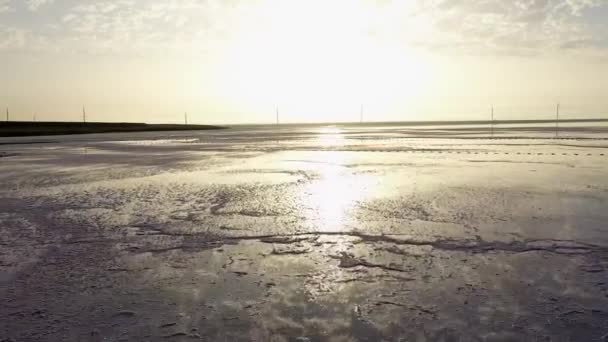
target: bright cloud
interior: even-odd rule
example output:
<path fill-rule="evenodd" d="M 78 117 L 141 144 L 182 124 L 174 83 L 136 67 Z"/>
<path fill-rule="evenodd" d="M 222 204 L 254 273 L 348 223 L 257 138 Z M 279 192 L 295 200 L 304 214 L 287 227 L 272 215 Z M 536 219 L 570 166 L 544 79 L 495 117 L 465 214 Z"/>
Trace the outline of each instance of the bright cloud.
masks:
<path fill-rule="evenodd" d="M 116 106 L 133 102 L 134 96 L 141 96 L 142 104 L 150 101 L 145 97 L 173 96 L 172 102 L 197 101 L 203 94 L 230 99 L 198 105 L 219 108 L 238 102 L 273 107 L 277 96 L 294 103 L 317 100 L 327 107 L 331 101 L 337 109 L 343 103 L 366 94 L 377 102 L 420 100 L 427 86 L 435 94 L 471 94 L 488 98 L 510 91 L 512 97 L 502 101 L 510 102 L 529 96 L 541 102 L 553 101 L 564 91 L 567 82 L 556 83 L 555 75 L 567 69 L 571 84 L 585 83 L 578 102 L 599 102 L 584 99 L 601 91 L 608 59 L 608 0 L 219 0 L 0 0 L 0 58 L 11 55 L 25 73 L 14 72 L 13 78 L 29 86 L 24 77 L 30 69 L 23 56 L 40 62 L 42 72 L 31 75 L 45 85 L 44 73 L 61 69 L 45 68 L 45 57 L 63 66 L 61 78 L 71 79 L 74 87 L 86 91 L 93 98 L 101 92 L 109 92 L 104 103 L 115 101 Z M 94 86 L 91 78 L 80 79 L 81 73 L 72 73 L 70 59 L 91 73 L 99 75 Z M 118 66 L 139 72 L 133 79 L 123 79 L 123 74 L 111 73 Z M 507 80 L 500 90 L 489 75 L 497 73 Z M 125 89 L 148 89 L 126 98 Z M 113 93 L 106 89 L 125 83 L 124 91 Z M 150 110 L 163 107 L 165 102 L 145 107 Z M 95 59 L 111 60 L 108 64 L 96 64 Z M 543 75 L 527 76 L 540 69 Z M 521 90 L 514 84 L 527 84 Z"/>
<path fill-rule="evenodd" d="M 383 39 L 398 39 L 409 45 L 425 49 L 480 54 L 489 53 L 527 55 L 548 49 L 565 48 L 572 51 L 600 47 L 605 35 L 586 22 L 585 13 L 593 9 L 608 6 L 608 2 L 601 0 L 519 0 L 515 1 L 493 0 L 448 0 L 380 1 L 361 0 L 367 12 L 361 17 L 362 30 Z M 52 39 L 52 45 L 92 51 L 108 49 L 128 51 L 154 49 L 202 50 L 213 42 L 244 34 L 268 23 L 248 20 L 260 16 L 260 9 L 301 4 L 275 0 L 242 1 L 196 0 L 161 1 L 157 0 L 119 0 L 117 1 L 66 2 L 53 4 L 64 12 L 59 17 L 55 14 L 40 18 L 46 25 L 42 27 L 14 26 L 13 30 L 30 32 L 32 40 L 22 45 L 27 47 L 37 41 Z M 338 27 L 342 17 L 354 8 L 353 2 L 346 2 L 341 11 L 327 2 L 309 1 L 304 6 L 316 8 L 305 13 L 302 22 L 313 30 L 316 17 L 330 15 Z M 37 11 L 54 0 L 26 0 L 26 9 Z M 0 0 L 0 12 L 7 12 L 14 7 L 10 0 Z M 17 11 L 5 15 L 17 18 L 24 15 Z M 270 22 L 280 20 L 269 15 L 262 19 Z"/>

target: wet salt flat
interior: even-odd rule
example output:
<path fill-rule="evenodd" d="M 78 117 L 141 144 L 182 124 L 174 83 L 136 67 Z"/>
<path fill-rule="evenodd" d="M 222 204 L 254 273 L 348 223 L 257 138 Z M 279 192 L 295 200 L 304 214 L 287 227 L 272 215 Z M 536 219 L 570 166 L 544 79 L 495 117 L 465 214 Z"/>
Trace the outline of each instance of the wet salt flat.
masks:
<path fill-rule="evenodd" d="M 479 341 L 602 341 L 608 338 L 608 125 L 563 125 L 556 136 L 554 125 L 496 126 L 493 135 L 487 126 L 409 126 L 387 125 L 280 126 L 241 126 L 222 131 L 87 135 L 63 137 L 0 138 L 0 340 L 31 341 Z"/>

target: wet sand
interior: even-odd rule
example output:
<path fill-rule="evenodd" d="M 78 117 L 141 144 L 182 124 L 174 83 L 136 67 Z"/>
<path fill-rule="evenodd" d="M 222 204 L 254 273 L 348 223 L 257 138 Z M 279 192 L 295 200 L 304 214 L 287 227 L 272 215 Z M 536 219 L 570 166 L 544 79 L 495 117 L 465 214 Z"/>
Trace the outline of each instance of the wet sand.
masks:
<path fill-rule="evenodd" d="M 564 127 L 558 140 L 548 127 L 502 128 L 489 140 L 486 127 L 393 127 L 368 126 L 243 127 L 222 131 L 94 135 L 76 137 L 0 139 L 0 339 L 24 341 L 604 341 L 608 336 L 608 135 L 604 127 Z"/>

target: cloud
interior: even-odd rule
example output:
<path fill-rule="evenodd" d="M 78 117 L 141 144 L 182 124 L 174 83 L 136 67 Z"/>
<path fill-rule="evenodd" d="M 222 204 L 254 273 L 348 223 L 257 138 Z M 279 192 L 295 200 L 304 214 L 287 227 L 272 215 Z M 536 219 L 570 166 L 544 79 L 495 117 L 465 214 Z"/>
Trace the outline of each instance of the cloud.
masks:
<path fill-rule="evenodd" d="M 299 21 L 315 30 L 316 15 L 330 15 L 338 28 L 344 24 L 343 16 L 348 14 L 354 4 L 363 4 L 367 6 L 361 21 L 365 32 L 379 39 L 393 39 L 410 46 L 445 53 L 527 55 L 539 54 L 549 50 L 576 51 L 591 49 L 605 49 L 606 32 L 598 32 L 585 21 L 585 13 L 592 8 L 608 5 L 607 0 L 422 0 L 402 1 L 380 0 L 354 0 L 342 2 L 340 6 L 330 6 L 322 1 L 297 2 L 299 6 L 316 6 L 314 11 L 305 11 L 309 17 Z M 274 20 L 286 20 L 272 15 L 272 10 L 278 6 L 288 6 L 285 2 L 296 0 L 117 0 L 94 0 L 85 2 L 56 2 L 61 14 L 57 17 L 48 17 L 43 30 L 25 26 L 18 29 L 32 33 L 24 46 L 37 41 L 52 41 L 49 45 L 91 52 L 106 51 L 143 54 L 153 51 L 165 52 L 204 51 L 212 48 L 236 35 L 247 35 Z M 26 0 L 26 8 L 34 11 L 54 0 Z M 0 12 L 12 9 L 10 0 L 0 0 Z"/>
<path fill-rule="evenodd" d="M 567 41 L 561 44 L 559 48 L 566 50 L 594 49 L 608 49 L 608 40 L 592 39 L 581 39 L 579 40 L 575 40 Z"/>
<path fill-rule="evenodd" d="M 215 42 L 225 38 L 224 34 L 230 31 L 226 26 L 232 26 L 228 23 L 235 21 L 232 17 L 241 1 L 187 0 L 164 1 L 158 0 L 139 1 L 135 0 L 121 0 L 119 1 L 100 1 L 77 5 L 68 9 L 61 18 L 60 27 L 65 37 L 69 37 L 72 43 L 77 42 L 87 51 L 111 50 L 144 54 L 153 51 L 168 53 L 174 51 L 182 54 L 205 50 Z M 248 1 L 242 1 L 243 5 Z"/>
<path fill-rule="evenodd" d="M 494 0 L 444 0 L 432 1 L 421 1 L 427 7 L 419 14 L 433 24 L 433 40 L 427 43 L 431 47 L 443 46 L 450 49 L 479 54 L 494 52 L 502 54 L 527 55 L 560 48 L 565 45 L 574 49 L 591 47 L 587 44 L 567 44 L 569 42 L 590 40 L 598 32 L 593 32 L 581 17 L 585 10 L 605 4 L 605 1 L 597 0 L 518 0 L 514 1 Z M 417 46 L 424 46 L 425 42 L 412 38 Z"/>
<path fill-rule="evenodd" d="M 603 3 L 605 3 L 605 0 L 566 0 L 566 4 L 570 9 L 572 14 L 578 16 L 581 14 L 581 11 L 587 8 L 590 8 L 599 6 Z"/>
<path fill-rule="evenodd" d="M 0 0 L 0 13 L 10 12 L 14 11 L 14 9 L 11 4 L 12 1 L 10 0 Z"/>
<path fill-rule="evenodd" d="M 43 6 L 54 2 L 54 0 L 27 0 L 26 3 L 28 10 L 32 11 L 36 11 L 41 7 Z"/>
<path fill-rule="evenodd" d="M 5 49 L 18 49 L 22 48 L 26 45 L 28 32 L 24 30 L 12 27 L 0 26 L 0 50 Z"/>

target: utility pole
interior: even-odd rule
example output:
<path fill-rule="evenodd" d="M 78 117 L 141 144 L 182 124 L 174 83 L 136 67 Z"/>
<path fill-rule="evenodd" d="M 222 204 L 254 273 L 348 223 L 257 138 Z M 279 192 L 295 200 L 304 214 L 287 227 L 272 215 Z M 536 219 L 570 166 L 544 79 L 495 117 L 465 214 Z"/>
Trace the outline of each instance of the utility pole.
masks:
<path fill-rule="evenodd" d="M 491 113 L 491 137 L 494 137 L 494 107 L 492 104 Z"/>
<path fill-rule="evenodd" d="M 360 109 L 360 123 L 363 123 L 363 120 L 364 108 L 363 104 L 361 104 Z"/>
<path fill-rule="evenodd" d="M 276 106 L 276 125 L 279 125 L 280 121 L 279 120 L 279 108 L 280 107 Z"/>
<path fill-rule="evenodd" d="M 559 135 L 559 121 L 560 109 L 560 105 L 558 102 L 556 109 L 556 124 L 555 137 L 557 138 Z"/>
<path fill-rule="evenodd" d="M 10 109 L 6 108 L 6 120 L 8 123 L 9 119 L 9 110 Z"/>
<path fill-rule="evenodd" d="M 185 125 L 188 125 L 188 115 L 186 111 L 184 114 L 184 119 Z"/>
<path fill-rule="evenodd" d="M 82 111 L 83 119 L 83 123 L 87 124 L 86 123 L 86 110 L 84 106 L 83 107 Z"/>

